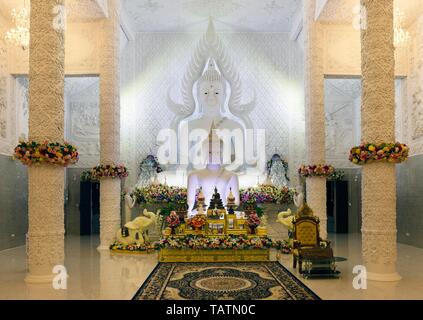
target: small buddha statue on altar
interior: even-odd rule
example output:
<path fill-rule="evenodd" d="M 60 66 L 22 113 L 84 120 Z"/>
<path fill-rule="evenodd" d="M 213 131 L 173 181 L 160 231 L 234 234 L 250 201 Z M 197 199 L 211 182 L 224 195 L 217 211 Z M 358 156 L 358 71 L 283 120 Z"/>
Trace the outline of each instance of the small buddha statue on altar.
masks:
<path fill-rule="evenodd" d="M 224 210 L 224 208 L 222 200 L 220 195 L 218 192 L 217 188 L 215 187 L 213 196 L 212 197 L 210 201 L 209 208 L 209 210 L 212 209 Z"/>
<path fill-rule="evenodd" d="M 197 210 L 197 214 L 202 215 L 206 214 L 205 213 L 204 208 L 203 206 L 198 206 Z"/>
<path fill-rule="evenodd" d="M 199 192 L 197 196 L 197 202 L 196 200 L 197 206 L 197 208 L 202 207 L 203 211 L 204 210 L 205 204 L 205 196 L 203 192 L 202 187 L 200 187 Z"/>
<path fill-rule="evenodd" d="M 227 208 L 231 208 L 235 207 L 235 197 L 232 192 L 232 188 L 230 188 L 230 190 L 229 194 L 227 198 Z"/>

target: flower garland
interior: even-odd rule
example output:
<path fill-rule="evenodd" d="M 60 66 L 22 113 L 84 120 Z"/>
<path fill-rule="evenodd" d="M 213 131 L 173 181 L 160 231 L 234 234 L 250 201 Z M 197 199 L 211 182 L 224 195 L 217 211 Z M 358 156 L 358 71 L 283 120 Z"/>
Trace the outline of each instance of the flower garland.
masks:
<path fill-rule="evenodd" d="M 267 237 L 259 237 L 249 238 L 245 236 L 229 236 L 214 238 L 198 236 L 187 236 L 183 238 L 171 237 L 167 238 L 163 238 L 156 244 L 159 248 L 174 249 L 216 249 L 214 250 L 233 249 L 237 250 L 244 249 L 258 249 L 271 248 L 276 245 L 280 246 L 280 244 Z"/>
<path fill-rule="evenodd" d="M 130 244 L 128 245 L 117 242 L 112 243 L 109 248 L 111 250 L 118 251 L 122 251 L 141 252 L 150 252 L 156 250 L 157 250 L 157 246 L 154 244 L 144 244 L 140 245 L 136 244 Z"/>
<path fill-rule="evenodd" d="M 400 163 L 404 161 L 408 158 L 409 149 L 407 145 L 398 142 L 396 143 L 383 143 L 379 144 L 369 143 L 363 143 L 359 146 L 353 147 L 350 152 L 349 160 L 353 163 L 358 165 L 362 165 L 376 161 L 380 162 L 384 161 L 392 163 Z"/>
<path fill-rule="evenodd" d="M 244 189 L 240 189 L 240 197 L 241 203 L 245 204 L 253 202 L 261 204 L 264 203 L 268 203 L 289 204 L 293 202 L 293 197 L 295 193 L 295 189 L 284 187 L 280 188 L 272 185 L 258 185 L 260 186 Z"/>
<path fill-rule="evenodd" d="M 335 171 L 335 168 L 331 165 L 326 165 L 320 164 L 318 165 L 301 165 L 299 169 L 298 170 L 299 175 L 306 178 L 309 177 L 328 177 L 332 175 Z"/>
<path fill-rule="evenodd" d="M 162 239 L 151 244 L 130 244 L 128 245 L 117 242 L 117 241 L 110 245 L 109 249 L 116 251 L 147 252 L 148 253 L 155 250 L 166 249 L 183 249 L 206 250 L 219 250 L 232 249 L 236 250 L 255 249 L 270 249 L 272 248 L 280 251 L 285 254 L 291 254 L 291 246 L 289 241 L 281 240 L 273 240 L 268 237 L 258 237 L 250 238 L 246 237 L 228 236 L 220 238 L 212 238 L 197 236 L 187 236 L 183 238 L 170 237 Z"/>
<path fill-rule="evenodd" d="M 124 178 L 128 176 L 129 175 L 128 171 L 126 167 L 122 165 L 99 165 L 91 169 L 91 179 L 94 180 L 98 180 L 102 178 Z"/>
<path fill-rule="evenodd" d="M 65 166 L 65 167 L 71 164 L 75 164 L 79 159 L 79 155 L 77 149 L 72 145 L 66 142 L 64 144 L 48 142 L 38 143 L 34 141 L 25 142 L 21 140 L 14 150 L 14 159 L 19 161 L 25 165 L 39 164 L 44 163 Z"/>
<path fill-rule="evenodd" d="M 157 185 L 150 185 L 143 187 L 135 189 L 132 195 L 136 197 L 138 204 L 145 203 L 149 204 L 166 203 L 187 203 L 187 189 L 183 187 L 172 186 L 168 186 L 163 184 Z"/>

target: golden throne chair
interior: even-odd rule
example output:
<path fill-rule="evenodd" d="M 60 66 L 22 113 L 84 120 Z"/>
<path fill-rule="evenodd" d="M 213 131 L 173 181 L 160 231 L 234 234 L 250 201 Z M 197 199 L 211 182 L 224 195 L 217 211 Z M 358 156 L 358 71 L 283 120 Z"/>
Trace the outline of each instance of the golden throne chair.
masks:
<path fill-rule="evenodd" d="M 293 226 L 293 248 L 292 252 L 293 256 L 293 268 L 296 268 L 298 262 L 299 267 L 299 272 L 302 273 L 302 265 L 304 256 L 310 257 L 310 255 L 316 255 L 316 257 L 329 258 L 333 258 L 333 252 L 330 246 L 330 242 L 326 240 L 321 240 L 319 233 L 319 218 L 314 216 L 302 216 L 300 217 L 295 217 L 292 222 Z"/>

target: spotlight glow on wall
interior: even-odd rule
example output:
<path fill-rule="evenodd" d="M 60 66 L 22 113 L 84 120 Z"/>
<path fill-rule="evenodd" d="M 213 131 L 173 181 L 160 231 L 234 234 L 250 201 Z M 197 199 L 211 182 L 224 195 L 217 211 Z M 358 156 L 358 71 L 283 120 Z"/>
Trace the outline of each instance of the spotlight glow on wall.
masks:
<path fill-rule="evenodd" d="M 10 43 L 17 46 L 22 47 L 23 51 L 29 47 L 30 34 L 29 29 L 30 24 L 29 17 L 29 11 L 24 7 L 18 10 L 12 9 L 11 13 L 13 24 L 14 22 L 15 27 L 6 32 L 5 39 Z"/>
<path fill-rule="evenodd" d="M 405 14 L 398 8 L 397 8 L 394 13 L 394 45 L 396 48 L 405 46 L 409 40 L 410 38 L 409 32 L 404 29 L 403 27 L 405 20 Z"/>

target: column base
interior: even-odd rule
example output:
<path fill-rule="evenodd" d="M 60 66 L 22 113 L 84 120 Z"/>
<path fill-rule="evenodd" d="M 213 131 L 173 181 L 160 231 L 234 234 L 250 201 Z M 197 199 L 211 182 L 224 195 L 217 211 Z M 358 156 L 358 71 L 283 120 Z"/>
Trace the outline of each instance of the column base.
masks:
<path fill-rule="evenodd" d="M 29 273 L 28 272 L 24 280 L 24 281 L 29 284 L 43 284 L 52 283 L 55 276 L 56 276 L 55 274 L 45 275 L 36 275 Z"/>
<path fill-rule="evenodd" d="M 403 278 L 397 272 L 391 273 L 379 273 L 367 272 L 367 280 L 371 281 L 388 282 L 394 282 L 399 281 Z"/>

